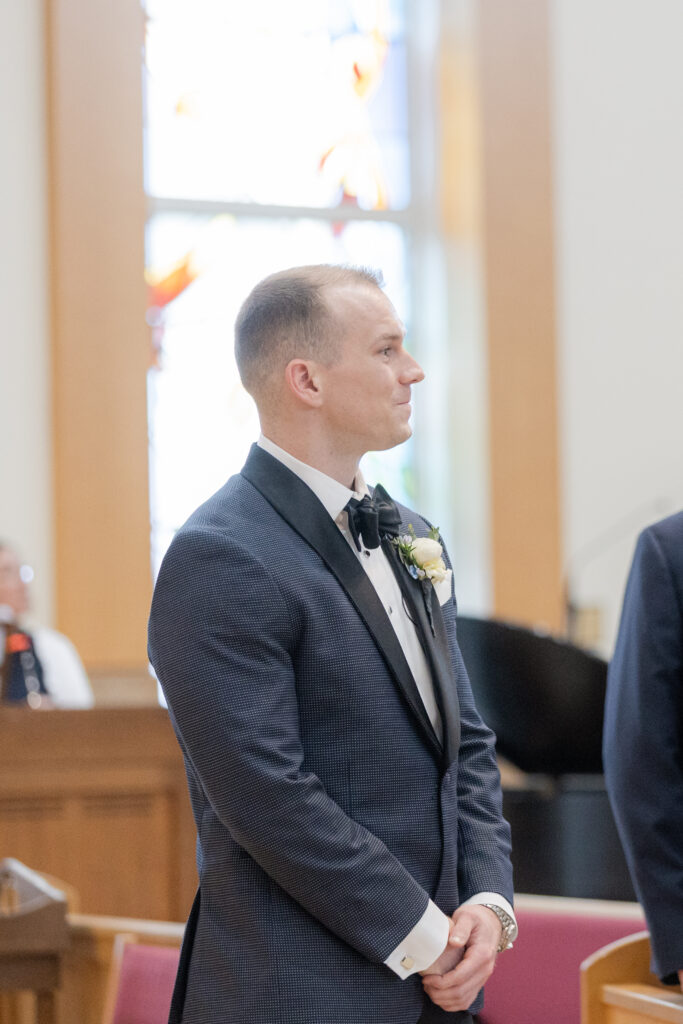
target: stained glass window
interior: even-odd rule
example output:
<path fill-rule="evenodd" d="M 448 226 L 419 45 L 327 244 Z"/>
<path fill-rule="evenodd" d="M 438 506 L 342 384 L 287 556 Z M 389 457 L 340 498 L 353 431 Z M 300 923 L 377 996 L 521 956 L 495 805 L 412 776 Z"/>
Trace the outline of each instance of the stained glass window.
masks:
<path fill-rule="evenodd" d="M 382 269 L 388 294 L 411 331 L 411 271 L 408 242 L 411 202 L 407 89 L 406 18 L 402 0 L 253 0 L 247 5 L 215 0 L 147 0 L 145 160 L 149 215 L 147 230 L 147 273 L 153 353 L 148 385 L 153 564 L 155 571 L 172 536 L 192 510 L 240 468 L 259 430 L 255 407 L 241 387 L 233 356 L 233 326 L 238 307 L 256 282 L 273 271 L 304 263 L 355 263 Z M 366 457 L 364 467 L 369 483 L 379 479 L 400 501 L 412 499 L 411 444 Z"/>
<path fill-rule="evenodd" d="M 393 0 L 359 0 L 355 2 L 311 0 L 251 0 L 248 4 L 211 0 L 147 0 L 147 186 L 149 195 L 291 206 L 334 207 L 342 200 L 366 209 L 404 208 L 409 200 L 409 169 L 406 116 L 406 63 L 402 4 Z"/>

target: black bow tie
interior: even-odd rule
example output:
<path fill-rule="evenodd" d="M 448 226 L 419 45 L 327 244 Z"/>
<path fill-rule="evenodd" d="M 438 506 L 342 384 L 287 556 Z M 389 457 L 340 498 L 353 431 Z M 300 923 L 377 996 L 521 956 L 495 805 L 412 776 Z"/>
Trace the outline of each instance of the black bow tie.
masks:
<path fill-rule="evenodd" d="M 379 483 L 375 488 L 372 498 L 366 495 L 360 501 L 354 498 L 350 499 L 345 508 L 348 514 L 349 529 L 357 549 L 362 550 L 361 538 L 367 549 L 379 548 L 382 536 L 398 537 L 401 518 L 397 506 Z"/>

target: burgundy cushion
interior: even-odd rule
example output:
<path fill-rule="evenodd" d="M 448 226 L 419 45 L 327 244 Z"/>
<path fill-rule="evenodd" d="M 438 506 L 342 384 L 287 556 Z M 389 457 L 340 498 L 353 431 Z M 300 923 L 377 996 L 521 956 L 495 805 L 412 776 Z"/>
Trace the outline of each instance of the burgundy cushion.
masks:
<path fill-rule="evenodd" d="M 166 1024 L 168 1017 L 180 953 L 179 949 L 131 943 L 124 946 L 116 1004 L 112 1024 Z"/>
<path fill-rule="evenodd" d="M 482 1024 L 580 1024 L 580 965 L 583 960 L 604 946 L 622 937 L 645 930 L 645 925 L 642 917 L 616 919 L 607 917 L 542 912 L 538 910 L 520 909 L 516 911 L 520 934 L 512 950 L 499 955 L 493 975 L 485 987 L 485 1007 L 481 1014 Z"/>

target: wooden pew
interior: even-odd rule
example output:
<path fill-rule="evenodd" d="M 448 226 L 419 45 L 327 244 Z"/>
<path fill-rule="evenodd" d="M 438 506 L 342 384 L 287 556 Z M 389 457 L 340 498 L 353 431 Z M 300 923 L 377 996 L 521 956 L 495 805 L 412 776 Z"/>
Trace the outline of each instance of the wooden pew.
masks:
<path fill-rule="evenodd" d="M 662 985 L 657 977 L 650 972 L 650 946 L 648 932 L 641 932 L 617 941 L 597 951 L 581 964 L 581 1024 L 647 1024 L 651 1022 L 667 1022 L 671 1024 L 683 1024 L 683 995 L 677 988 Z"/>
<path fill-rule="evenodd" d="M 101 1024 L 115 939 L 117 935 L 124 934 L 134 942 L 176 947 L 180 947 L 185 924 L 83 915 L 69 915 L 70 947 L 63 961 L 63 984 L 58 996 L 58 1024 Z"/>
<path fill-rule="evenodd" d="M 62 959 L 61 983 L 56 1000 L 56 1024 L 101 1024 L 105 1005 L 114 945 L 117 935 L 125 935 L 135 942 L 176 947 L 180 946 L 184 930 L 184 924 L 135 919 L 68 914 L 69 945 Z M 35 999 L 28 993 L 4 998 L 0 1005 L 0 1024 L 32 1024 L 35 1020 Z"/>

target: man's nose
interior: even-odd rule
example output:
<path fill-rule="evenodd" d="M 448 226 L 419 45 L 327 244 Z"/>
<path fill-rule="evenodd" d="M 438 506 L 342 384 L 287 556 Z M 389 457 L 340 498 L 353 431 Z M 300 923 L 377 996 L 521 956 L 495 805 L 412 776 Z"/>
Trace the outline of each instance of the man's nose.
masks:
<path fill-rule="evenodd" d="M 401 382 L 412 384 L 421 382 L 425 376 L 424 372 L 419 364 L 413 357 L 406 353 L 406 362 L 401 373 Z"/>

